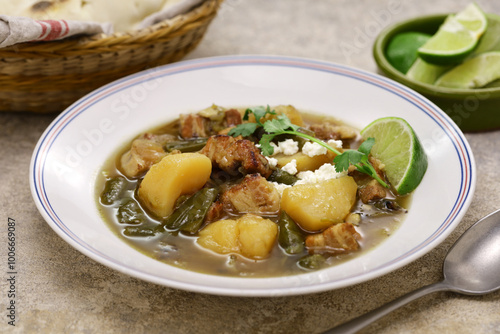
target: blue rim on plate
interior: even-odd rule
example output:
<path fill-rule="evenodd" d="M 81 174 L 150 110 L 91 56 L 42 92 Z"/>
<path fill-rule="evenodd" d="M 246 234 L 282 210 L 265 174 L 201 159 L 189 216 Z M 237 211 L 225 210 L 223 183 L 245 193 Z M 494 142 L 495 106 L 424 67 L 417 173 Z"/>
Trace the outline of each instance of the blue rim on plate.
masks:
<path fill-rule="evenodd" d="M 47 156 L 58 137 L 68 125 L 75 121 L 96 103 L 132 86 L 159 78 L 206 69 L 229 67 L 263 66 L 302 69 L 309 71 L 319 71 L 333 75 L 346 77 L 372 85 L 410 103 L 416 107 L 448 136 L 448 140 L 452 142 L 457 158 L 460 163 L 461 183 L 454 202 L 445 219 L 438 223 L 434 232 L 412 249 L 370 271 L 365 275 L 356 275 L 352 277 L 346 277 L 333 281 L 319 282 L 313 286 L 301 287 L 288 287 L 281 290 L 273 290 L 273 296 L 318 292 L 362 282 L 387 273 L 409 263 L 427 252 L 446 238 L 460 221 L 471 202 L 475 186 L 476 173 L 474 160 L 468 144 L 462 133 L 451 119 L 430 101 L 410 89 L 387 78 L 361 70 L 346 66 L 322 61 L 298 58 L 277 56 L 251 56 L 225 56 L 178 62 L 138 73 L 113 82 L 87 95 L 68 108 L 56 118 L 42 135 L 34 151 L 30 168 L 30 184 L 34 200 L 42 216 L 59 235 L 82 253 L 103 264 L 123 272 L 124 264 L 99 251 L 80 236 L 74 233 L 58 215 L 58 211 L 47 192 L 46 175 Z M 245 291 L 228 288 L 207 288 L 179 281 L 171 277 L 167 279 L 146 273 L 133 267 L 127 267 L 125 273 L 155 283 L 186 290 L 226 295 L 269 296 L 269 291 L 263 287 Z"/>

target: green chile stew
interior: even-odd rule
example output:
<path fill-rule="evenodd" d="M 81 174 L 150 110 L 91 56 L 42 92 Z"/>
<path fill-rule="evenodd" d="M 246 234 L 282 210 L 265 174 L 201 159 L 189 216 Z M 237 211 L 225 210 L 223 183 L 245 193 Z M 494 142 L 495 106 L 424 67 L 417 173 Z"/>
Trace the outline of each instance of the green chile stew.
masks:
<path fill-rule="evenodd" d="M 97 205 L 108 226 L 131 247 L 157 260 L 180 268 L 208 274 L 238 277 L 272 277 L 298 274 L 331 266 L 347 261 L 374 248 L 392 234 L 399 226 L 407 213 L 412 195 L 400 196 L 390 189 L 383 189 L 374 179 L 351 168 L 347 172 L 337 173 L 331 168 L 334 155 L 311 145 L 309 141 L 293 135 L 280 135 L 273 138 L 274 155 L 266 157 L 260 154 L 259 141 L 266 132 L 258 130 L 244 137 L 227 135 L 236 125 L 267 121 L 283 114 L 303 132 L 334 145 L 340 150 L 358 147 L 363 141 L 357 130 L 333 118 L 300 112 L 291 106 L 277 106 L 259 120 L 246 113 L 244 108 L 222 108 L 215 105 L 196 113 L 181 115 L 180 118 L 140 135 L 111 157 L 104 165 L 96 183 Z M 152 169 L 157 169 L 169 159 L 182 164 L 181 157 L 194 158 L 204 162 L 208 157 L 211 163 L 206 182 L 175 198 L 167 215 L 162 216 L 141 192 L 141 185 Z M 340 222 L 335 215 L 314 220 L 302 207 L 308 207 L 307 199 L 299 206 L 294 201 L 291 189 L 300 188 L 299 197 L 317 189 L 326 189 L 335 183 L 334 189 L 347 189 L 345 184 L 355 184 L 354 196 L 346 214 L 342 213 Z M 311 205 L 332 206 L 329 200 L 321 201 L 319 192 Z M 197 179 L 201 173 L 194 169 L 194 174 L 184 178 Z M 379 174 L 383 178 L 383 165 L 375 161 L 374 165 L 380 167 Z M 177 174 L 168 172 L 161 178 L 175 178 Z M 155 187 L 161 184 L 155 178 L 149 187 Z M 330 198 L 342 202 L 348 195 Z M 328 172 L 337 175 L 329 179 Z M 338 180 L 350 180 L 340 185 Z M 290 150 L 290 146 L 296 146 L 297 150 Z M 245 161 L 252 156 L 254 161 Z"/>

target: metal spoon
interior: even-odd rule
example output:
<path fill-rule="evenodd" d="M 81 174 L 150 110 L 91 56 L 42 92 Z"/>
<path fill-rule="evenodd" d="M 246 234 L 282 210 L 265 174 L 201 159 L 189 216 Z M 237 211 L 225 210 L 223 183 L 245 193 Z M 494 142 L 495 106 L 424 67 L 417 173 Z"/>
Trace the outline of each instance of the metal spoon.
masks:
<path fill-rule="evenodd" d="M 398 308 L 416 299 L 433 292 L 442 291 L 450 291 L 470 295 L 480 295 L 490 293 L 500 289 L 500 210 L 497 210 L 478 221 L 465 232 L 455 243 L 448 252 L 443 265 L 444 279 L 440 282 L 428 285 L 402 296 L 395 300 L 339 326 L 325 332 L 325 334 L 347 334 L 356 332 Z"/>

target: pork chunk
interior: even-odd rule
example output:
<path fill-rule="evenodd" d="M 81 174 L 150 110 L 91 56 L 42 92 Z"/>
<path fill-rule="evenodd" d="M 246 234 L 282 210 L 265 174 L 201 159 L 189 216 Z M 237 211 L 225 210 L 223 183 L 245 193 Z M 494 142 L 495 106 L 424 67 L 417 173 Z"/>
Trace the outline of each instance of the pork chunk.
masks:
<path fill-rule="evenodd" d="M 169 142 L 176 140 L 176 136 L 169 134 L 160 134 L 150 133 L 148 132 L 143 134 L 137 139 L 143 139 L 148 140 L 154 142 L 163 146 L 164 145 Z"/>
<path fill-rule="evenodd" d="M 242 117 L 239 111 L 235 109 L 230 109 L 225 111 L 225 127 L 233 127 L 242 123 Z"/>
<path fill-rule="evenodd" d="M 331 140 L 329 139 L 338 140 L 348 140 L 356 138 L 358 134 L 356 130 L 348 126 L 344 125 L 335 124 L 328 122 L 323 123 L 310 125 L 310 129 L 315 133 L 315 135 L 318 139 L 325 140 Z"/>
<path fill-rule="evenodd" d="M 267 160 L 260 152 L 253 142 L 245 139 L 236 139 L 230 136 L 224 135 L 216 135 L 209 138 L 205 147 L 200 152 L 210 158 L 214 166 L 232 175 L 239 173 L 248 174 L 258 173 L 267 178 L 272 172 Z"/>
<path fill-rule="evenodd" d="M 170 135 L 159 135 L 148 133 L 146 133 L 141 136 L 132 142 L 130 150 L 123 154 L 120 161 L 122 171 L 128 178 L 134 178 L 139 176 L 150 168 L 154 164 L 160 161 L 167 153 L 163 150 L 163 145 L 167 142 L 175 139 L 175 137 Z"/>
<path fill-rule="evenodd" d="M 367 184 L 363 187 L 359 188 L 358 193 L 359 196 L 363 203 L 367 203 L 379 200 L 385 197 L 386 195 L 386 191 L 385 189 L 377 180 L 373 179 Z"/>
<path fill-rule="evenodd" d="M 369 157 L 369 161 L 374 168 L 378 175 L 383 179 L 384 177 L 384 173 L 385 165 L 378 159 L 371 155 Z"/>
<path fill-rule="evenodd" d="M 186 139 L 201 137 L 208 137 L 206 129 L 209 123 L 207 119 L 199 115 L 195 114 L 181 114 L 179 118 L 180 120 L 180 136 Z"/>
<path fill-rule="evenodd" d="M 267 215 L 279 213 L 280 205 L 280 195 L 274 186 L 259 174 L 253 174 L 249 175 L 246 175 L 242 182 L 232 187 L 224 192 L 221 197 L 221 201 L 223 204 L 225 211 L 232 213 L 250 213 L 258 215 Z"/>
<path fill-rule="evenodd" d="M 224 215 L 224 207 L 223 203 L 219 200 L 215 200 L 217 201 L 213 202 L 208 211 L 205 217 L 204 221 L 205 223 L 209 223 L 222 219 Z"/>
<path fill-rule="evenodd" d="M 359 248 L 358 240 L 361 238 L 360 234 L 356 231 L 354 226 L 350 223 L 339 223 L 341 224 L 336 224 L 328 228 L 321 233 L 310 235 L 306 237 L 305 244 L 310 254 L 319 253 L 340 254 L 358 250 Z"/>
<path fill-rule="evenodd" d="M 358 184 L 359 185 L 364 185 L 371 177 L 366 174 L 359 171 L 357 169 L 354 165 L 350 165 L 348 169 L 348 175 L 353 177 Z M 383 180 L 385 180 L 385 174 L 384 170 L 385 166 L 381 161 L 371 155 L 369 155 L 369 159 L 368 159 L 370 163 L 374 168 L 379 177 Z"/>
<path fill-rule="evenodd" d="M 242 123 L 242 117 L 239 111 L 235 109 L 230 109 L 226 110 L 222 108 L 214 105 L 195 114 L 180 114 L 180 121 L 179 134 L 185 139 L 204 137 L 208 137 L 216 134 L 228 128 L 233 127 Z"/>

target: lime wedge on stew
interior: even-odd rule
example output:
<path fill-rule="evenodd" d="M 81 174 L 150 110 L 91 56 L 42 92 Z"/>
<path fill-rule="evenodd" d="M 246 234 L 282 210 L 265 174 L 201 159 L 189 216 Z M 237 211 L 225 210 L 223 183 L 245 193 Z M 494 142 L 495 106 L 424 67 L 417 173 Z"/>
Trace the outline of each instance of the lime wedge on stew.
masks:
<path fill-rule="evenodd" d="M 387 47 L 386 52 L 386 57 L 390 64 L 399 71 L 405 74 L 418 57 L 417 50 L 431 38 L 430 35 L 418 32 L 406 32 L 398 34 L 392 38 Z"/>
<path fill-rule="evenodd" d="M 395 117 L 388 117 L 375 120 L 361 131 L 361 135 L 365 138 L 371 137 L 375 138 L 375 143 L 370 153 L 385 165 L 385 172 L 389 181 L 396 191 L 401 195 L 407 194 L 413 191 L 420 183 L 427 169 L 427 157 L 417 136 L 409 124 L 404 119 Z"/>
<path fill-rule="evenodd" d="M 410 68 L 406 74 L 407 77 L 415 81 L 428 84 L 434 84 L 439 77 L 448 70 L 449 70 L 451 66 L 430 64 L 426 62 L 419 57 L 415 62 Z"/>
<path fill-rule="evenodd" d="M 481 88 L 494 81 L 500 78 L 500 51 L 493 51 L 478 55 L 475 57 L 467 60 L 444 74 L 436 81 L 435 85 L 443 87 L 468 89 Z"/>
<path fill-rule="evenodd" d="M 487 28 L 488 21 L 485 15 L 479 7 L 473 3 L 465 8 L 463 11 L 455 15 L 449 15 L 433 37 L 426 43 L 418 49 L 418 53 L 421 58 L 429 63 L 438 64 L 448 64 L 459 63 L 469 55 L 474 49 L 480 38 Z"/>

